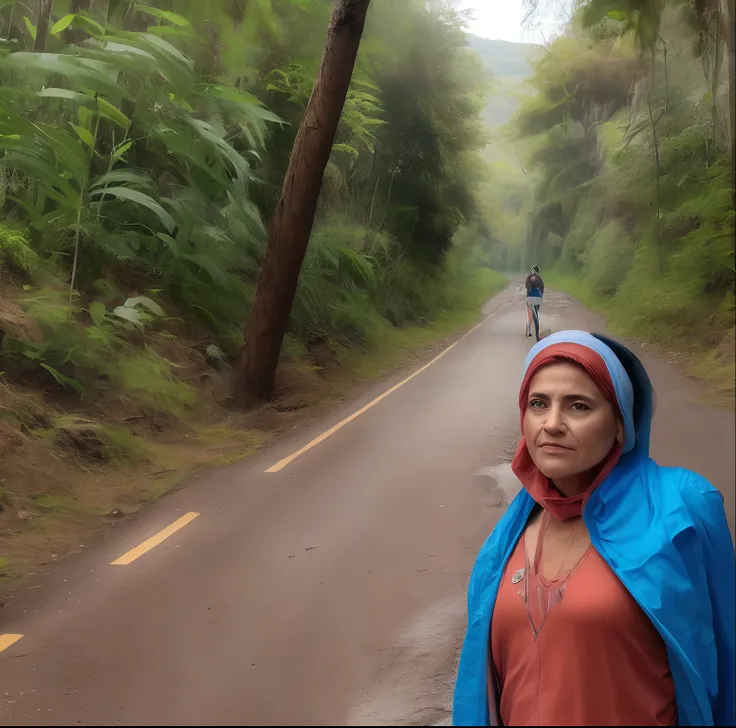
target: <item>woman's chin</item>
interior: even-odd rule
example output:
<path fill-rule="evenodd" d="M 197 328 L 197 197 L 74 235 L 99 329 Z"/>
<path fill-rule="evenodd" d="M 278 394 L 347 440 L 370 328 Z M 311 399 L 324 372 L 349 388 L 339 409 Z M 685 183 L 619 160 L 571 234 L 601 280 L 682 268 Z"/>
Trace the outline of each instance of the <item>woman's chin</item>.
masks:
<path fill-rule="evenodd" d="M 535 463 L 542 474 L 550 480 L 556 483 L 564 482 L 574 478 L 580 473 L 558 463 L 541 462 L 539 463 Z"/>

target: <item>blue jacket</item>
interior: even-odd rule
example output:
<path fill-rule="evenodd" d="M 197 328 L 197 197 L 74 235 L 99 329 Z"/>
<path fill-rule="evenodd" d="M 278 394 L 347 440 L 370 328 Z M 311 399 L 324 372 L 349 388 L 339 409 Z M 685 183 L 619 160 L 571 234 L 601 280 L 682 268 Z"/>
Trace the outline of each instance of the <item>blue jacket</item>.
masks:
<path fill-rule="evenodd" d="M 665 642 L 674 683 L 679 726 L 732 726 L 736 724 L 735 672 L 736 654 L 736 563 L 721 494 L 702 477 L 685 469 L 660 467 L 648 457 L 650 412 L 645 414 L 645 430 L 635 449 L 624 457 L 604 482 L 591 494 L 583 515 L 594 548 L 598 551 L 649 618 Z M 535 503 L 524 489 L 520 491 L 480 551 L 471 577 L 468 593 L 468 626 L 460 661 L 453 703 L 453 726 L 497 725 L 497 707 L 489 707 L 487 680 L 491 618 L 503 570 L 524 529 Z"/>

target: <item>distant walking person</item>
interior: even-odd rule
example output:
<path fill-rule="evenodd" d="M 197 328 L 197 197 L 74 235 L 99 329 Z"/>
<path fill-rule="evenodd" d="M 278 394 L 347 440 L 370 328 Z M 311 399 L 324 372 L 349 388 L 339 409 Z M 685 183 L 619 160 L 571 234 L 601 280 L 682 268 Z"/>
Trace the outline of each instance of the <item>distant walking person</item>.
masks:
<path fill-rule="evenodd" d="M 526 292 L 527 313 L 526 336 L 532 337 L 531 329 L 533 323 L 534 326 L 536 341 L 539 341 L 539 311 L 543 299 L 544 291 L 544 283 L 540 274 L 539 266 L 534 265 L 530 270 L 525 282 Z"/>

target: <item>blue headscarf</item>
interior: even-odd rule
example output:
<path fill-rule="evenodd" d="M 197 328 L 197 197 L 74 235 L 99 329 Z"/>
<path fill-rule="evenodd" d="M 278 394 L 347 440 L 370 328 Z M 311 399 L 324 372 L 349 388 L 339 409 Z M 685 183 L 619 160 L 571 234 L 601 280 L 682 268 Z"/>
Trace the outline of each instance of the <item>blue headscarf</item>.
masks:
<path fill-rule="evenodd" d="M 571 330 L 554 333 L 537 342 L 527 355 L 524 365 L 524 376 L 535 356 L 553 344 L 569 343 L 581 345 L 593 351 L 599 355 L 605 364 L 614 387 L 618 405 L 624 424 L 625 440 L 621 454 L 626 454 L 634 450 L 637 435 L 634 420 L 634 388 L 628 373 L 615 353 L 601 338 L 582 331 Z"/>

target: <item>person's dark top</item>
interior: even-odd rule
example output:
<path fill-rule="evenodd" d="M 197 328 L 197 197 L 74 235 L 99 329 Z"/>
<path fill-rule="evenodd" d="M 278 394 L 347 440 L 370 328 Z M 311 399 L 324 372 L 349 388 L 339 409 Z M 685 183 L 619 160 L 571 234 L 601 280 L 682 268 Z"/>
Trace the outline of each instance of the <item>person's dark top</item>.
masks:
<path fill-rule="evenodd" d="M 536 273 L 532 273 L 527 276 L 525 284 L 527 292 L 527 295 L 544 295 L 544 284 L 540 275 Z"/>

